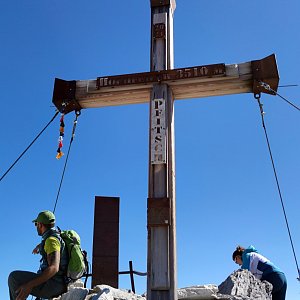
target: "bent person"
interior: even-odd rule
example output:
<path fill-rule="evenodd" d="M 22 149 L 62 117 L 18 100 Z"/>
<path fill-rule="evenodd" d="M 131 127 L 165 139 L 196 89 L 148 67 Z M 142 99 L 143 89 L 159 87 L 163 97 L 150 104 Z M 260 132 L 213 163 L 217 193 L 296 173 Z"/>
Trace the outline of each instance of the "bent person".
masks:
<path fill-rule="evenodd" d="M 68 261 L 64 242 L 60 236 L 59 232 L 55 228 L 55 215 L 50 211 L 41 211 L 36 219 L 32 221 L 35 224 L 38 235 L 42 237 L 42 241 L 38 246 L 34 248 L 33 253 L 42 255 L 41 256 L 40 270 L 36 273 L 27 271 L 14 271 L 10 273 L 8 281 L 10 300 L 24 300 L 30 295 L 40 298 L 44 298 L 46 299 L 55 297 L 64 293 L 67 291 L 66 277 L 65 277 Z"/>
<path fill-rule="evenodd" d="M 272 300 L 285 300 L 287 285 L 285 274 L 269 260 L 263 256 L 259 254 L 257 250 L 252 246 L 250 246 L 246 249 L 240 246 L 238 246 L 231 256 L 234 262 L 241 266 L 242 269 L 247 269 L 258 279 L 267 281 L 273 285 L 272 296 Z"/>

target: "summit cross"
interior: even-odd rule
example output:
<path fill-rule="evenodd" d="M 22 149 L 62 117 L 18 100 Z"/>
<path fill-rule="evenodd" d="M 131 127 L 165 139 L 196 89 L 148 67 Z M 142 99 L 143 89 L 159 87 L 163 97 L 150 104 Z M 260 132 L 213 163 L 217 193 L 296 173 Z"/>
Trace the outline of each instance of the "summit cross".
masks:
<path fill-rule="evenodd" d="M 66 113 L 86 108 L 93 108 L 131 104 L 150 103 L 149 154 L 149 170 L 147 216 L 148 243 L 147 256 L 147 300 L 177 300 L 176 227 L 175 174 L 174 135 L 174 100 L 244 93 L 272 93 L 264 88 L 261 83 L 267 83 L 273 91 L 277 91 L 279 80 L 275 55 L 273 54 L 263 59 L 237 64 L 226 65 L 223 63 L 174 69 L 173 42 L 173 18 L 176 6 L 176 0 L 150 0 L 151 10 L 151 45 L 150 72 L 100 77 L 94 80 L 79 80 L 67 81 L 55 78 L 53 102 L 59 110 Z"/>

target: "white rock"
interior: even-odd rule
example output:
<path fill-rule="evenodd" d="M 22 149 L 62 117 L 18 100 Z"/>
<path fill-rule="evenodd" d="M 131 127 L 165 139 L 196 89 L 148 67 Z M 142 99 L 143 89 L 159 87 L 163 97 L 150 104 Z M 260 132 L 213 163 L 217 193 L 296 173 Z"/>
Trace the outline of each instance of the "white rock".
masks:
<path fill-rule="evenodd" d="M 215 299 L 214 295 L 218 292 L 218 288 L 217 286 L 212 284 L 207 284 L 209 285 L 200 285 L 183 288 L 178 289 L 178 299 L 187 299 L 185 300 L 194 299 Z"/>
<path fill-rule="evenodd" d="M 126 290 L 116 289 L 107 285 L 98 285 L 92 290 L 97 293 L 97 295 L 90 299 L 93 300 L 145 300 L 147 299 L 143 297 L 127 291 Z"/>
<path fill-rule="evenodd" d="M 239 270 L 232 273 L 223 283 L 218 286 L 212 284 L 187 287 L 178 289 L 178 300 L 208 300 L 212 299 L 227 300 L 271 300 L 272 298 L 271 294 L 272 286 L 269 282 L 257 280 L 248 270 Z M 82 283 L 78 282 L 69 286 L 69 291 L 58 298 L 52 299 L 53 300 L 131 300 L 146 300 L 146 296 L 144 297 L 125 290 L 117 289 L 107 285 L 98 285 L 91 290 L 80 287 Z"/>
<path fill-rule="evenodd" d="M 84 300 L 88 294 L 89 292 L 89 290 L 85 288 L 72 288 L 66 293 L 57 298 L 53 298 L 53 300 Z"/>

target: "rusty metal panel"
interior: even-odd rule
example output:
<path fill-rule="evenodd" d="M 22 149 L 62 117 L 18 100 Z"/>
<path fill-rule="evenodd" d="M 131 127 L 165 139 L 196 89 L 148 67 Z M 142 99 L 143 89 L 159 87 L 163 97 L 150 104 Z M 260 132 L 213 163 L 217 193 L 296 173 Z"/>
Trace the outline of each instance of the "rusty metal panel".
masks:
<path fill-rule="evenodd" d="M 165 39 L 166 37 L 166 27 L 164 23 L 158 23 L 153 25 L 153 37 L 156 39 Z"/>
<path fill-rule="evenodd" d="M 137 73 L 129 74 L 112 76 L 100 77 L 97 78 L 97 89 L 108 87 L 113 87 L 129 85 L 136 84 L 149 84 L 165 82 L 172 80 L 182 80 L 196 78 L 206 78 L 222 76 L 226 76 L 226 71 L 225 64 L 221 63 L 222 64 L 216 64 L 199 66 L 160 71 Z"/>
<path fill-rule="evenodd" d="M 171 4 L 171 0 L 150 0 L 151 2 L 151 7 L 162 6 L 170 5 Z"/>
<path fill-rule="evenodd" d="M 119 247 L 119 206 L 120 201 L 118 197 L 104 197 L 96 196 L 95 199 L 94 222 L 93 251 L 92 285 L 93 286 L 100 284 L 108 284 L 118 289 Z"/>
<path fill-rule="evenodd" d="M 118 288 L 118 271 L 116 275 L 116 272 L 119 267 L 118 263 L 114 257 L 97 257 L 93 256 L 93 268 L 92 283 L 92 287 L 94 287 L 97 285 L 101 284 L 105 284 L 111 286 L 115 288 Z"/>
<path fill-rule="evenodd" d="M 148 217 L 148 226 L 162 226 L 162 225 L 166 226 L 170 225 L 171 221 L 171 211 L 170 202 L 169 198 L 148 198 L 148 211 L 147 209 Z"/>
<path fill-rule="evenodd" d="M 76 81 L 66 81 L 61 79 L 55 78 L 54 88 L 52 101 L 57 108 L 61 112 L 67 113 L 75 110 L 80 110 L 81 108 L 75 98 L 76 86 Z"/>
<path fill-rule="evenodd" d="M 97 217 L 96 214 L 94 220 L 95 224 L 100 222 L 101 223 L 118 223 L 119 221 L 119 203 L 120 201 L 118 197 L 112 197 L 96 196 L 95 199 L 95 214 L 97 213 Z"/>
<path fill-rule="evenodd" d="M 221 63 L 220 64 L 216 64 L 199 66 L 183 68 L 181 68 L 170 70 L 162 71 L 162 81 L 170 80 L 187 79 L 205 77 L 222 76 L 226 76 L 226 69 L 225 64 Z"/>
<path fill-rule="evenodd" d="M 101 245 L 95 249 L 95 255 L 100 256 L 113 256 L 117 257 L 119 254 L 119 241 L 117 238 L 119 235 L 119 228 L 117 223 L 105 222 L 96 222 L 95 224 L 94 222 L 94 227 L 98 228 L 102 228 L 99 230 L 94 230 L 94 244 L 96 240 L 96 245 Z"/>
<path fill-rule="evenodd" d="M 99 89 L 105 87 L 119 86 L 135 84 L 143 84 L 152 83 L 157 81 L 157 72 L 144 72 L 142 73 L 138 73 L 119 75 L 112 76 L 98 77 L 97 80 L 97 85 L 96 83 L 97 89 Z"/>
<path fill-rule="evenodd" d="M 279 75 L 277 67 L 276 58 L 274 54 L 273 54 L 269 56 L 264 58 L 265 59 L 251 61 L 251 64 L 253 76 L 253 93 L 257 94 L 261 92 L 264 93 L 275 95 L 275 93 L 266 89 L 262 86 L 261 87 L 260 81 L 265 83 L 269 85 L 272 90 L 277 91 L 279 82 Z"/>

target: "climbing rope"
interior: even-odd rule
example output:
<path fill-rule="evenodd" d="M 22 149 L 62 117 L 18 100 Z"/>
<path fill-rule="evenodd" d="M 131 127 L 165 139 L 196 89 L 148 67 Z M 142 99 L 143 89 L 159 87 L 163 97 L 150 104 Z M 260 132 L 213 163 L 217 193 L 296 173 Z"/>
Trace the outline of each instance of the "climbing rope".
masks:
<path fill-rule="evenodd" d="M 73 123 L 72 135 L 71 136 L 69 145 L 65 162 L 61 178 L 57 194 L 53 211 L 54 214 L 56 209 L 56 208 L 60 192 L 62 185 L 62 184 L 64 177 L 65 172 L 69 157 L 71 147 L 75 136 L 75 132 L 77 123 L 77 120 L 81 113 L 80 111 L 75 111 L 75 119 Z M 62 119 L 60 121 L 62 124 Z M 61 130 L 60 128 L 60 132 L 62 132 Z"/>
<path fill-rule="evenodd" d="M 2 176 L 0 179 L 0 183 L 1 182 L 3 178 L 7 175 L 14 166 L 21 158 L 29 149 L 40 136 L 52 122 L 55 118 L 58 115 L 59 111 L 56 111 L 54 115 L 50 121 L 47 124 L 41 131 L 28 146 L 19 156 L 15 161 Z"/>
<path fill-rule="evenodd" d="M 276 169 L 273 157 L 269 140 L 266 127 L 264 120 L 264 115 L 265 113 L 263 109 L 263 105 L 260 100 L 261 95 L 259 92 L 258 94 L 254 94 L 254 98 L 257 100 L 259 107 L 262 121 L 262 125 L 264 130 L 266 140 L 272 165 L 275 178 L 280 199 L 283 212 L 287 229 L 294 257 L 297 269 L 298 275 L 299 277 L 297 278 L 300 282 L 300 272 L 297 259 L 295 250 L 289 225 L 287 216 L 280 187 Z"/>

